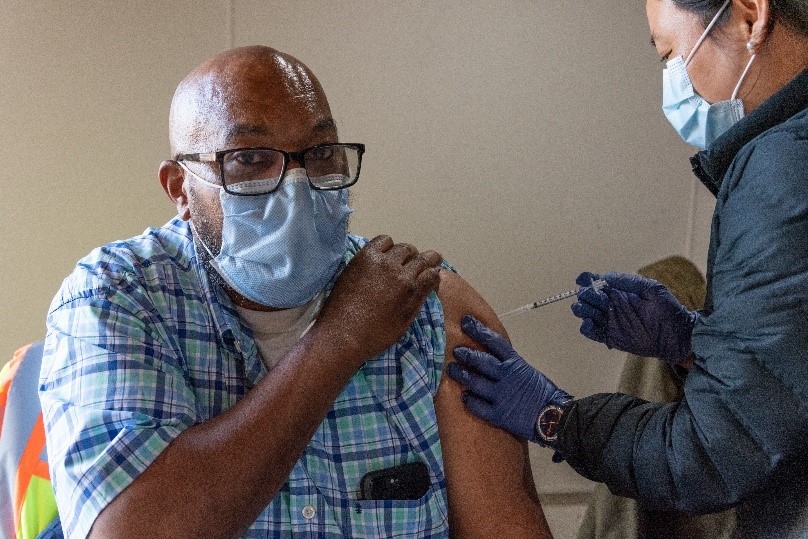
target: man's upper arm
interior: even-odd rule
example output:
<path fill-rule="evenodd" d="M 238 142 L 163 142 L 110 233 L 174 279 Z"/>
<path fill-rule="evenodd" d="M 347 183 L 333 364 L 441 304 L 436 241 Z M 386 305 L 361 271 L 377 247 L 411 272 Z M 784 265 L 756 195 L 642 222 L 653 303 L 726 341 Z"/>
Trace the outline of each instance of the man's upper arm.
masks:
<path fill-rule="evenodd" d="M 460 398 L 462 387 L 448 376 L 442 376 L 435 402 L 441 440 L 449 501 L 450 523 L 453 535 L 463 537 L 551 537 L 537 495 L 528 458 L 527 443 L 475 417 L 467 411 Z M 443 367 L 454 360 L 452 352 L 457 345 L 481 348 L 462 332 L 459 322 L 463 315 L 471 314 L 496 331 L 505 334 L 503 327 L 493 311 L 481 296 L 459 276 L 449 271 L 443 271 L 438 295 L 444 308 L 446 331 L 446 360 Z"/>

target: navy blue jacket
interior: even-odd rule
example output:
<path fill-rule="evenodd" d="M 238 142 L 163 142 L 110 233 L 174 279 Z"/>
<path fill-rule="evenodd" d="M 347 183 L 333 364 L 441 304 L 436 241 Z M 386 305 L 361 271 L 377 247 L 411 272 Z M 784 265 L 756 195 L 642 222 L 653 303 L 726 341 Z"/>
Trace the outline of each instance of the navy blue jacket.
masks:
<path fill-rule="evenodd" d="M 704 513 L 737 506 L 738 530 L 755 537 L 808 537 L 808 69 L 725 133 L 708 149 L 692 158 L 694 171 L 717 198 L 713 219 L 707 272 L 708 289 L 705 307 L 692 335 L 696 361 L 685 379 L 683 400 L 668 404 L 651 403 L 622 394 L 599 394 L 568 403 L 559 429 L 558 450 L 581 475 L 606 484 L 614 494 L 635 498 L 646 508 Z"/>

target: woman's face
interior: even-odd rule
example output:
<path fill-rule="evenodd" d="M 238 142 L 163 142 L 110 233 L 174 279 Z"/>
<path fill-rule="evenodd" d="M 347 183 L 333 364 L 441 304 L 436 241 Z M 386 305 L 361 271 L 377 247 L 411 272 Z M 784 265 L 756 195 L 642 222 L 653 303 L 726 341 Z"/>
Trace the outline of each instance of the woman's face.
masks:
<path fill-rule="evenodd" d="M 715 25 L 697 50 L 687 67 L 688 72 L 695 91 L 710 103 L 729 99 L 749 60 L 749 53 L 746 47 L 746 36 L 743 32 L 746 23 L 731 13 L 730 18 L 719 27 Z M 672 0 L 647 0 L 646 7 L 652 42 L 663 62 L 681 55 L 685 60 L 706 28 L 699 15 L 677 7 Z M 737 97 L 743 100 L 748 80 L 748 76 Z M 732 6 L 726 8 L 731 11 Z"/>

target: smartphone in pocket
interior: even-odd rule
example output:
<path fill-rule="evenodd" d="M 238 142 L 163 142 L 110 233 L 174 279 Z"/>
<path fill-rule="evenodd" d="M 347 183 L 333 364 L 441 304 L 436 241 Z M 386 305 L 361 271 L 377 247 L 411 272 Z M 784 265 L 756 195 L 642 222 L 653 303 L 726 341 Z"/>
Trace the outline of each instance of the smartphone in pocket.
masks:
<path fill-rule="evenodd" d="M 428 467 L 422 462 L 415 462 L 369 472 L 363 476 L 360 482 L 360 500 L 411 500 L 418 499 L 426 494 L 430 486 L 430 481 Z"/>

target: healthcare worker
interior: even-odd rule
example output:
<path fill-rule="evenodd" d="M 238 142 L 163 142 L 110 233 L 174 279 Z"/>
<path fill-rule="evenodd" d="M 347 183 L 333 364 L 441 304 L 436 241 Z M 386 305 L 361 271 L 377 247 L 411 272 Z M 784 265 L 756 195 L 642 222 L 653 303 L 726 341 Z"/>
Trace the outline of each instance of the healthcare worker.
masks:
<path fill-rule="evenodd" d="M 606 286 L 600 290 L 590 285 L 596 274 L 582 273 L 576 281 L 583 289 L 573 307 L 585 336 L 620 350 L 688 368 L 682 401 L 667 404 L 651 403 L 624 394 L 599 394 L 575 400 L 517 354 L 506 340 L 468 316 L 463 321 L 464 330 L 491 353 L 456 347 L 449 375 L 466 386 L 463 398 L 471 412 L 515 434 L 554 449 L 554 460 L 565 459 L 580 475 L 606 484 L 613 493 L 637 499 L 644 508 L 705 513 L 736 506 L 736 536 L 773 538 L 808 537 L 808 68 L 808 2 L 804 0 L 647 0 L 646 9 L 654 46 L 667 67 L 663 71 L 663 113 L 684 140 L 702 150 L 691 160 L 696 174 L 717 197 L 708 258 L 708 290 L 704 310 L 690 313 L 661 283 L 636 275 L 605 273 Z"/>

